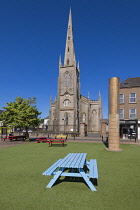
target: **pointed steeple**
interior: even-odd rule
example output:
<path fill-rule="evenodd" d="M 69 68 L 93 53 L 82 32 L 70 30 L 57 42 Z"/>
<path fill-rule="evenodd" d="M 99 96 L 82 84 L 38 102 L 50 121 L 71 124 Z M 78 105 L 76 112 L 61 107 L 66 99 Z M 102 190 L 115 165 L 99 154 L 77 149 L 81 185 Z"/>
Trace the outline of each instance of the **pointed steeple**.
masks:
<path fill-rule="evenodd" d="M 88 99 L 90 99 L 90 93 L 88 91 Z"/>
<path fill-rule="evenodd" d="M 77 68 L 80 73 L 80 64 L 78 60 L 77 67 Z"/>
<path fill-rule="evenodd" d="M 50 105 L 52 102 L 52 96 L 50 96 Z"/>
<path fill-rule="evenodd" d="M 99 89 L 98 100 L 101 100 L 101 96 L 100 91 Z"/>
<path fill-rule="evenodd" d="M 59 61 L 59 66 L 62 66 L 61 56 L 60 54 Z"/>
<path fill-rule="evenodd" d="M 64 66 L 74 65 L 76 61 L 75 57 L 74 46 L 73 39 L 72 24 L 72 17 L 71 8 L 70 10 L 68 24 L 67 33 L 66 42 L 65 53 L 64 62 Z"/>
<path fill-rule="evenodd" d="M 78 60 L 77 68 L 80 69 L 80 65 Z"/>

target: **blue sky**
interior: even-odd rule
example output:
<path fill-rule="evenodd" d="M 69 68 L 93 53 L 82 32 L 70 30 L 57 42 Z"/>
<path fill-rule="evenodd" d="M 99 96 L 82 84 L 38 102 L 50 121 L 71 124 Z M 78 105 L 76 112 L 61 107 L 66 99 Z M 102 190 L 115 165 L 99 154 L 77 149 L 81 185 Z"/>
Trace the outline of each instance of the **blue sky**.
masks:
<path fill-rule="evenodd" d="M 72 8 L 73 29 L 76 60 L 80 62 L 80 68 L 81 94 L 87 97 L 89 91 L 91 100 L 97 100 L 99 89 L 101 93 L 103 106 L 103 117 L 107 119 L 108 111 L 108 80 L 112 77 L 120 77 L 120 82 L 130 77 L 140 77 L 140 0 L 58 0 L 0 0 L 0 88 L 1 92 L 0 97 L 0 110 L 4 106 L 6 106 L 6 102 L 14 101 L 17 95 L 24 98 L 33 97 L 37 97 L 37 109 L 42 112 L 41 118 L 48 117 L 50 105 L 50 95 L 54 99 L 57 95 L 58 64 L 60 53 L 64 59 L 65 44 L 69 11 L 70 7 Z"/>

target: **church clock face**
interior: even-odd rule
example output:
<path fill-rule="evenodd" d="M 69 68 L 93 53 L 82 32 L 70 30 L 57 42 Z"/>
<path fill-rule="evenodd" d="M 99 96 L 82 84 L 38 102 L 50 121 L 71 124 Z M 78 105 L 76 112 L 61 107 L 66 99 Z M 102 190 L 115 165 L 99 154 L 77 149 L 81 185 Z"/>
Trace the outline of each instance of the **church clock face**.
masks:
<path fill-rule="evenodd" d="M 66 91 L 64 94 L 64 95 L 67 99 L 69 97 L 69 93 Z"/>

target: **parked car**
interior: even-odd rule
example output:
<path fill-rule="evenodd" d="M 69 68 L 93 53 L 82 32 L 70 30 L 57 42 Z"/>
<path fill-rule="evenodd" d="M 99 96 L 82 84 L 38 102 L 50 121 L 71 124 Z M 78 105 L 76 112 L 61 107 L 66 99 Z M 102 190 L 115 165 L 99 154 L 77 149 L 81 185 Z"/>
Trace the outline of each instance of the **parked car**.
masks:
<path fill-rule="evenodd" d="M 32 132 L 31 128 L 29 131 L 28 129 L 28 132 Z M 26 132 L 26 130 L 21 131 L 24 132 Z"/>

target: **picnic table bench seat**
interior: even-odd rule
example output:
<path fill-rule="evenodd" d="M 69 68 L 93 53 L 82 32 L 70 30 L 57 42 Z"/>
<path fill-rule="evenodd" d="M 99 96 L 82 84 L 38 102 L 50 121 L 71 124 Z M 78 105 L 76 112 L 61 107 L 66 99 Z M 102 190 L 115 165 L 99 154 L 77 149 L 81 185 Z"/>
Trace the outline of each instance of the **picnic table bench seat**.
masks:
<path fill-rule="evenodd" d="M 44 175 L 54 175 L 54 171 L 58 168 L 58 163 L 63 159 L 60 159 L 57 161 L 43 173 L 41 174 Z"/>
<path fill-rule="evenodd" d="M 3 137 L 2 139 L 4 142 L 7 138 L 8 139 L 12 142 L 13 141 L 12 138 L 8 137 Z"/>
<path fill-rule="evenodd" d="M 87 161 L 87 166 L 89 170 L 89 178 L 94 178 L 98 179 L 98 174 L 97 163 L 96 159 L 90 159 L 90 162 Z"/>

